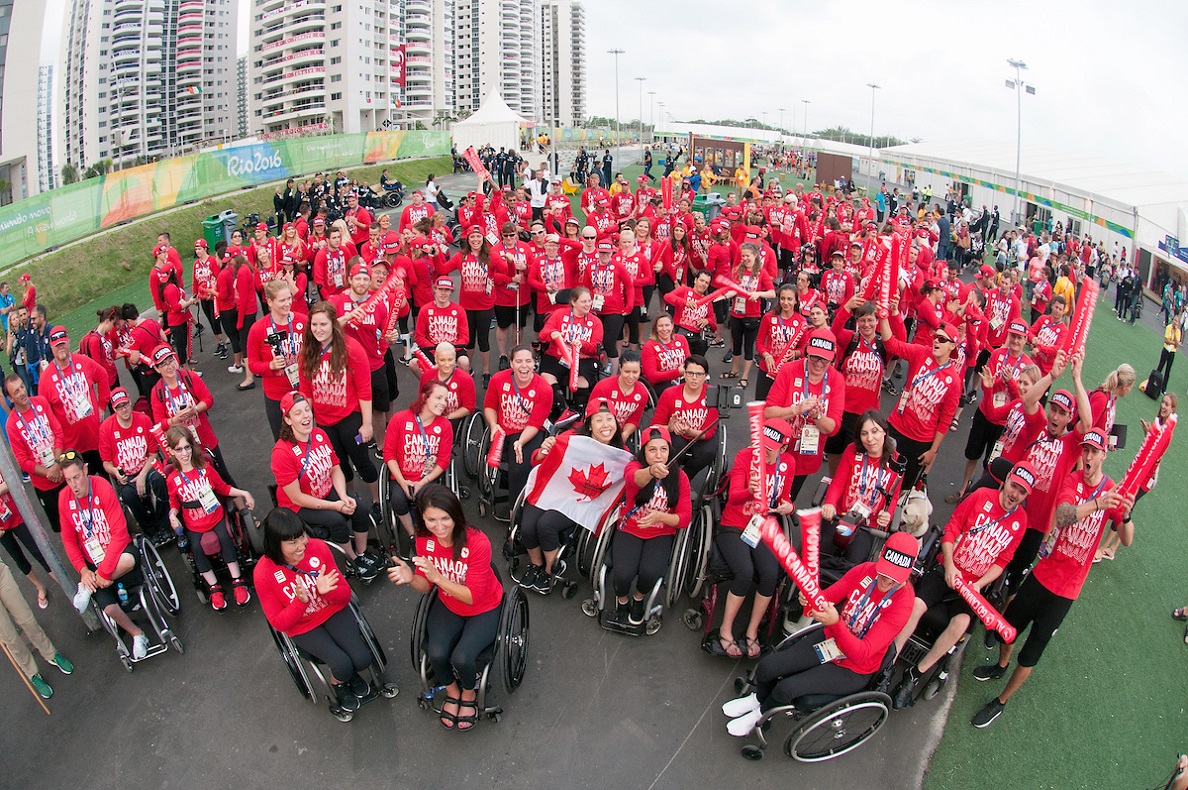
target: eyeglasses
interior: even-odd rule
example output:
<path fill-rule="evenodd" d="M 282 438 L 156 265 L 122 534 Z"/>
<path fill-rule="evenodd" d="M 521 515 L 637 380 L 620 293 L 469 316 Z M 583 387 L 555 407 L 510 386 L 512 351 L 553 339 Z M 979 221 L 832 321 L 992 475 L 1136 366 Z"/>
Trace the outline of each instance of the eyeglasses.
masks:
<path fill-rule="evenodd" d="M 597 236 L 593 236 L 583 235 L 582 238 L 586 240 L 596 240 Z"/>
<path fill-rule="evenodd" d="M 190 444 L 186 444 L 176 447 L 172 448 L 174 452 L 180 453 L 192 451 L 192 447 Z"/>
<path fill-rule="evenodd" d="M 535 230 L 531 232 L 531 235 L 544 235 L 546 231 L 542 230 Z"/>
<path fill-rule="evenodd" d="M 506 233 L 501 235 L 504 238 L 512 238 L 516 237 L 517 233 Z"/>
<path fill-rule="evenodd" d="M 686 370 L 684 374 L 686 378 L 698 378 L 705 377 L 709 374 L 703 371 L 698 371 Z"/>
<path fill-rule="evenodd" d="M 81 454 L 73 450 L 67 450 L 58 456 L 59 466 L 82 458 Z"/>
<path fill-rule="evenodd" d="M 130 408 L 132 404 L 130 401 L 124 401 L 118 404 L 114 404 L 113 407 L 115 409 Z"/>

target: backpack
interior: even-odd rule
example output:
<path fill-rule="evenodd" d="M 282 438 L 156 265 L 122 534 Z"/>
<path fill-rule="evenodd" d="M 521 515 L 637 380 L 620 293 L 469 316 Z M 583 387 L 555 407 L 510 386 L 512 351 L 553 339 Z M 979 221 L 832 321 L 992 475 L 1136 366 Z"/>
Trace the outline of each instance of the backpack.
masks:
<path fill-rule="evenodd" d="M 845 351 L 836 364 L 836 369 L 840 371 L 844 369 L 844 364 L 848 359 L 857 349 L 861 340 L 861 334 L 855 329 L 852 333 L 850 341 Z M 883 362 L 884 368 L 886 368 L 889 358 L 889 354 L 880 335 L 876 334 L 874 340 L 874 349 Z"/>

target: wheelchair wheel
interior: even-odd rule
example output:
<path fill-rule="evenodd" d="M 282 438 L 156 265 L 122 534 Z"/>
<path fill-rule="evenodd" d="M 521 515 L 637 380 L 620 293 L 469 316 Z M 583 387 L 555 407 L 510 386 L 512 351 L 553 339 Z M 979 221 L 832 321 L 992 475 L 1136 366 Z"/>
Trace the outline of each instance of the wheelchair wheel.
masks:
<path fill-rule="evenodd" d="M 264 540 L 262 527 L 250 509 L 246 508 L 240 512 L 243 530 L 246 534 L 252 551 L 256 557 L 262 557 L 264 554 Z"/>
<path fill-rule="evenodd" d="M 664 607 L 674 608 L 685 588 L 685 582 L 692 559 L 690 555 L 693 543 L 691 534 L 693 527 L 692 523 L 688 528 L 679 531 L 674 542 L 669 564 L 664 580 Z"/>
<path fill-rule="evenodd" d="M 318 701 L 318 696 L 308 675 L 305 670 L 304 664 L 291 640 L 275 629 L 270 627 L 271 632 L 274 642 L 299 693 L 306 699 L 316 705 Z"/>
<path fill-rule="evenodd" d="M 693 600 L 697 600 L 707 579 L 710 553 L 712 549 L 713 537 L 714 511 L 711 502 L 703 498 L 689 530 L 697 529 L 691 539 L 692 546 L 688 566 L 688 574 L 684 577 L 686 594 Z"/>
<path fill-rule="evenodd" d="M 431 681 L 431 670 L 428 665 L 425 644 L 427 637 L 427 621 L 429 610 L 433 600 L 436 596 L 436 588 L 432 588 L 430 592 L 422 596 L 417 605 L 410 634 L 410 658 L 414 670 L 424 683 Z"/>
<path fill-rule="evenodd" d="M 392 481 L 386 468 L 381 468 L 379 477 L 378 490 L 381 513 L 380 523 L 376 525 L 376 534 L 381 552 L 386 556 L 390 556 L 399 549 L 395 529 L 396 517 L 392 509 L 390 497 Z"/>
<path fill-rule="evenodd" d="M 817 711 L 801 723 L 799 727 L 789 735 L 784 744 L 784 750 L 787 755 L 801 762 L 818 762 L 834 758 L 851 751 L 873 736 L 888 718 L 891 700 L 887 695 L 877 692 L 862 692 L 838 700 Z"/>
<path fill-rule="evenodd" d="M 716 491 L 721 480 L 724 475 L 728 458 L 727 453 L 727 445 L 728 433 L 726 424 L 720 423 L 716 434 L 717 446 L 716 457 L 706 476 L 705 485 L 705 491 L 707 495 L 711 495 Z"/>
<path fill-rule="evenodd" d="M 484 419 L 477 412 L 467 417 L 461 431 L 463 464 L 466 472 L 470 477 L 477 480 L 479 476 L 480 467 L 484 462 L 484 457 L 481 451 L 483 436 L 486 427 Z"/>
<path fill-rule="evenodd" d="M 388 660 L 385 652 L 359 605 L 353 593 L 349 606 L 359 628 L 360 632 L 381 672 L 386 669 Z"/>
<path fill-rule="evenodd" d="M 142 536 L 137 536 L 136 543 L 142 562 L 142 575 L 152 597 L 157 604 L 172 615 L 176 615 L 180 612 L 181 604 L 177 590 L 159 553 L 153 544 Z"/>
<path fill-rule="evenodd" d="M 502 692 L 509 695 L 515 692 L 523 682 L 528 660 L 529 632 L 529 613 L 527 597 L 519 586 L 509 588 L 500 617 L 498 641 L 496 648 L 496 659 L 499 664 L 498 669 L 499 679 Z"/>

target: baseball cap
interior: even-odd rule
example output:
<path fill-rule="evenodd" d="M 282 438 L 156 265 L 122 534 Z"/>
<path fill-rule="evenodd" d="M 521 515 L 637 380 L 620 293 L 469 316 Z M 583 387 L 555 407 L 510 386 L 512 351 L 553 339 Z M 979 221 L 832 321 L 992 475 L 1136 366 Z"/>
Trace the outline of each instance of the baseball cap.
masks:
<path fill-rule="evenodd" d="M 793 203 L 797 201 L 796 195 L 790 193 L 784 196 L 784 203 Z"/>
<path fill-rule="evenodd" d="M 777 450 L 789 444 L 793 433 L 791 426 L 785 419 L 774 418 L 766 421 L 762 431 L 762 442 L 764 449 Z"/>
<path fill-rule="evenodd" d="M 856 247 L 860 249 L 863 247 L 863 243 L 858 240 L 853 240 L 850 245 L 851 249 Z"/>
<path fill-rule="evenodd" d="M 195 247 L 197 248 L 208 249 L 208 242 L 204 238 L 200 238 L 195 241 Z"/>
<path fill-rule="evenodd" d="M 31 277 L 29 273 L 24 273 L 20 275 L 19 280 L 23 282 L 27 282 L 31 280 Z"/>
<path fill-rule="evenodd" d="M 283 231 L 288 231 L 290 229 L 295 229 L 295 224 L 292 222 L 286 222 L 283 227 Z"/>
<path fill-rule="evenodd" d="M 602 206 L 606 206 L 610 204 L 609 198 L 603 195 L 599 195 L 597 199 L 597 205 Z"/>
<path fill-rule="evenodd" d="M 287 416 L 297 403 L 306 401 L 305 396 L 298 392 L 294 391 L 290 391 L 283 396 L 280 402 L 280 408 L 283 416 Z"/>
<path fill-rule="evenodd" d="M 840 249 L 836 249 L 831 252 L 831 257 L 845 257 L 844 251 Z M 859 245 L 851 245 L 854 246 L 861 246 Z"/>
<path fill-rule="evenodd" d="M 1024 336 L 1028 335 L 1028 327 L 1024 322 L 1016 320 L 1011 322 L 1008 328 L 1008 333 L 1018 334 Z"/>
<path fill-rule="evenodd" d="M 1049 405 L 1056 405 L 1071 413 L 1075 410 L 1075 401 L 1073 395 L 1068 391 L 1062 389 L 1053 394 L 1049 401 Z"/>
<path fill-rule="evenodd" d="M 997 273 L 995 269 L 987 264 L 983 264 L 978 271 L 978 276 L 983 277 L 994 277 Z"/>
<path fill-rule="evenodd" d="M 565 220 L 565 225 L 569 225 L 572 224 L 576 226 L 581 227 L 581 223 L 574 217 L 570 217 Z"/>
<path fill-rule="evenodd" d="M 110 404 L 113 409 L 131 401 L 128 391 L 122 387 L 118 387 L 111 391 L 110 400 Z"/>
<path fill-rule="evenodd" d="M 394 231 L 390 231 L 385 234 L 382 240 L 382 246 L 383 252 L 395 252 L 399 250 L 400 242 L 399 237 Z"/>
<path fill-rule="evenodd" d="M 1037 473 L 1033 466 L 1026 462 L 1018 462 L 1012 469 L 1007 478 L 1008 481 L 1013 480 L 1024 488 L 1027 493 L 1031 492 L 1035 485 L 1038 477 Z"/>
<path fill-rule="evenodd" d="M 434 287 L 437 288 L 444 288 L 452 290 L 455 288 L 453 281 L 448 277 L 440 277 L 435 280 Z"/>
<path fill-rule="evenodd" d="M 152 253 L 154 257 L 158 256 L 165 252 L 169 249 L 169 245 L 165 244 L 157 244 L 153 249 Z"/>
<path fill-rule="evenodd" d="M 809 334 L 805 353 L 831 362 L 835 359 L 836 352 L 836 340 L 832 332 L 824 329 L 818 329 Z"/>
<path fill-rule="evenodd" d="M 314 227 L 325 226 L 326 222 L 324 217 L 318 216 L 313 221 Z"/>
<path fill-rule="evenodd" d="M 267 224 L 263 222 L 259 222 L 256 226 L 254 230 L 267 232 L 268 228 Z"/>
<path fill-rule="evenodd" d="M 69 338 L 67 330 L 62 325 L 52 327 L 49 338 L 51 346 L 55 346 L 60 344 L 69 342 Z"/>
<path fill-rule="evenodd" d="M 411 195 L 422 195 L 425 193 L 420 189 L 416 189 L 411 192 Z"/>
<path fill-rule="evenodd" d="M 958 333 L 956 327 L 952 324 L 947 322 L 940 325 L 934 334 L 934 337 L 942 335 L 951 342 L 957 343 L 958 337 Z"/>
<path fill-rule="evenodd" d="M 1082 446 L 1088 445 L 1104 451 L 1108 449 L 1108 443 L 1104 434 L 1099 429 L 1094 429 L 1087 432 L 1084 436 L 1081 441 Z"/>
<path fill-rule="evenodd" d="M 369 277 L 371 273 L 370 267 L 365 263 L 360 263 L 352 266 L 348 276 L 352 278 L 359 274 L 367 274 Z"/>
<path fill-rule="evenodd" d="M 608 240 L 598 242 L 597 250 L 599 253 L 606 252 L 614 252 L 614 245 Z"/>
<path fill-rule="evenodd" d="M 906 583 L 909 578 L 919 550 L 919 545 L 917 539 L 907 532 L 896 532 L 888 537 L 876 565 L 876 573 L 887 577 L 900 584 Z"/>
<path fill-rule="evenodd" d="M 666 427 L 655 425 L 651 425 L 642 430 L 641 446 L 645 445 L 649 442 L 656 439 L 661 439 L 670 444 L 671 444 L 671 437 L 669 432 Z"/>
<path fill-rule="evenodd" d="M 604 411 L 610 413 L 614 413 L 609 399 L 605 398 L 591 399 L 588 403 L 585 412 L 585 416 L 589 416 L 596 413 Z"/>
<path fill-rule="evenodd" d="M 470 226 L 467 230 L 467 236 L 474 235 L 476 234 L 481 236 L 485 236 L 485 232 L 482 226 L 475 224 Z"/>
<path fill-rule="evenodd" d="M 175 353 L 171 347 L 167 345 L 160 345 L 152 352 L 152 363 L 154 367 L 161 365 L 169 359 L 175 357 Z"/>

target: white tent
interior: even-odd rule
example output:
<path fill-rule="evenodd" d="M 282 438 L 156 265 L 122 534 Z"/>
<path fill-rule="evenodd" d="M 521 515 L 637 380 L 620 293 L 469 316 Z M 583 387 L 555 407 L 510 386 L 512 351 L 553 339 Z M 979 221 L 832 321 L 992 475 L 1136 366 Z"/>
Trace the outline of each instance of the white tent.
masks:
<path fill-rule="evenodd" d="M 477 148 L 488 144 L 497 149 L 501 147 L 512 149 L 518 148 L 520 141 L 520 129 L 524 119 L 509 107 L 499 94 L 498 89 L 493 89 L 479 109 L 464 120 L 454 124 L 451 129 L 452 142 L 460 153 L 470 146 Z"/>

